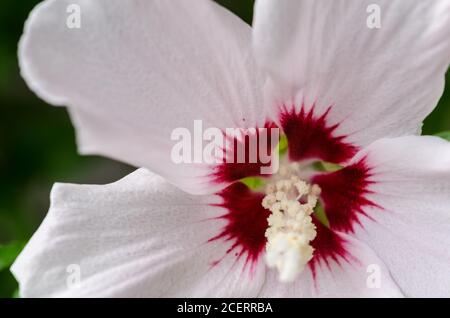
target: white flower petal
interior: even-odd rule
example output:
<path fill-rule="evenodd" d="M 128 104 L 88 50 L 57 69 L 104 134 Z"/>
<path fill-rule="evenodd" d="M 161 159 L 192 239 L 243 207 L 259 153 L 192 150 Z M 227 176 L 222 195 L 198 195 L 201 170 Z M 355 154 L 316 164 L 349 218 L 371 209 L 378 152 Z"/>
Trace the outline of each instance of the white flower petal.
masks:
<path fill-rule="evenodd" d="M 361 217 L 362 228 L 357 227 L 356 235 L 369 244 L 386 264 L 405 295 L 415 297 L 450 297 L 450 143 L 435 137 L 403 137 L 377 141 L 357 156 L 367 156 L 368 164 L 374 167 L 372 180 L 376 182 L 370 189 L 374 193 L 368 198 L 382 208 L 366 207 L 365 212 L 374 221 Z"/>
<path fill-rule="evenodd" d="M 209 0 L 184 1 L 110 0 L 47 0 L 34 9 L 27 22 L 19 50 L 21 71 L 29 86 L 41 97 L 52 104 L 68 106 L 75 124 L 80 152 L 87 154 L 102 154 L 141 167 L 149 168 L 185 190 L 194 193 L 212 192 L 218 189 L 208 184 L 208 178 L 194 178 L 212 172 L 204 164 L 192 165 L 174 164 L 170 157 L 175 141 L 170 141 L 173 129 L 180 127 L 193 131 L 194 120 L 201 119 L 204 127 L 262 127 L 266 118 L 258 92 L 261 87 L 252 57 L 250 27 L 220 6 Z M 68 28 L 66 24 L 68 5 L 79 4 L 81 11 L 81 28 Z"/>
<path fill-rule="evenodd" d="M 443 92 L 444 76 L 450 61 L 450 42 L 448 38 L 450 27 L 450 2 L 446 0 L 352 0 L 258 0 L 255 7 L 254 30 L 254 45 L 257 59 L 273 79 L 269 95 L 276 100 L 270 102 L 278 106 L 282 103 L 294 103 L 299 106 L 311 107 L 315 102 L 315 114 L 319 117 L 331 106 L 328 118 L 328 126 L 338 125 L 335 131 L 336 136 L 347 136 L 346 140 L 358 146 L 363 146 L 383 137 L 394 137 L 419 132 L 423 119 L 432 111 Z M 380 7 L 381 28 L 370 29 L 366 24 Z"/>
<path fill-rule="evenodd" d="M 346 241 L 345 246 L 351 256 L 348 261 L 341 259 L 337 262 L 330 259 L 328 265 L 322 261 L 318 267 L 316 267 L 314 276 L 310 268 L 304 271 L 293 284 L 283 284 L 278 281 L 277 273 L 273 271 L 267 273 L 266 282 L 259 295 L 261 297 L 300 297 L 304 298 L 315 297 L 401 297 L 403 296 L 399 289 L 391 277 L 388 269 L 376 255 L 367 245 L 348 235 L 341 233 L 338 234 Z"/>
<path fill-rule="evenodd" d="M 191 196 L 174 187 L 144 169 L 140 169 L 118 182 L 107 185 L 82 185 L 56 184 L 52 192 L 50 209 L 46 219 L 12 267 L 12 271 L 19 282 L 21 295 L 25 297 L 180 297 L 215 297 L 248 297 L 255 296 L 263 283 L 264 267 L 262 262 L 254 267 L 251 275 L 244 267 L 245 258 L 237 261 L 233 254 L 227 255 L 226 250 L 230 247 L 222 241 L 206 242 L 220 232 L 224 222 L 219 220 L 206 220 L 222 214 L 221 208 L 209 206 L 219 199 L 215 196 Z M 79 285 L 75 284 L 79 272 Z"/>

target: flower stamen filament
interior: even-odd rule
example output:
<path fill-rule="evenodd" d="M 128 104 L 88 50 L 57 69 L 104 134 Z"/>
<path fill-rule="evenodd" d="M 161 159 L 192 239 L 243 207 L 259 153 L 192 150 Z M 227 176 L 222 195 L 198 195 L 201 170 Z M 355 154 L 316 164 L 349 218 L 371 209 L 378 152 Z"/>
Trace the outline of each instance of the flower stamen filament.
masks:
<path fill-rule="evenodd" d="M 302 272 L 306 265 L 313 257 L 314 248 L 311 246 L 311 242 L 317 235 L 316 229 L 311 216 L 317 204 L 320 193 L 320 188 L 316 185 L 310 185 L 295 175 L 292 175 L 286 178 L 267 185 L 266 190 L 266 195 L 262 202 L 263 207 L 271 211 L 271 214 L 268 219 L 268 227 L 265 234 L 267 239 L 266 248 L 266 262 L 268 267 L 277 269 L 279 273 L 279 280 L 283 282 L 292 282 Z"/>

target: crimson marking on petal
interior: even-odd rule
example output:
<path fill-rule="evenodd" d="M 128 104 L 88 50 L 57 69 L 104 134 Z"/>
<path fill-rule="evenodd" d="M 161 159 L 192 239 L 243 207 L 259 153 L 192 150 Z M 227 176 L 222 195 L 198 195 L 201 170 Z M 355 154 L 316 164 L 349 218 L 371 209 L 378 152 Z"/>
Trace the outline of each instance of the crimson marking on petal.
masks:
<path fill-rule="evenodd" d="M 219 240 L 223 240 L 226 242 L 231 242 L 231 247 L 225 252 L 228 254 L 234 252 L 237 259 L 241 258 L 242 256 L 246 255 L 246 265 L 249 264 L 253 267 L 259 259 L 265 247 L 266 242 L 265 233 L 268 226 L 267 219 L 271 212 L 260 205 L 265 194 L 252 191 L 245 185 L 241 183 L 235 183 L 223 190 L 219 194 L 223 199 L 223 203 L 214 205 L 225 208 L 227 211 L 224 215 L 217 217 L 227 221 L 227 223 L 219 234 L 210 239 L 209 242 Z M 217 261 L 213 264 L 217 265 Z"/>
<path fill-rule="evenodd" d="M 266 155 L 270 155 L 272 148 L 276 146 L 277 143 L 272 143 L 270 129 L 274 128 L 278 128 L 274 123 L 267 121 L 264 127 L 269 130 L 267 134 L 267 145 L 261 145 L 260 142 L 259 131 L 256 127 L 256 134 L 247 133 L 244 140 L 240 140 L 234 136 L 230 142 L 233 146 L 232 149 L 227 149 L 226 151 L 225 158 L 233 158 L 232 162 L 225 162 L 215 167 L 215 169 L 212 175 L 213 181 L 218 183 L 227 182 L 233 182 L 242 179 L 246 177 L 261 176 L 261 167 L 266 166 L 270 166 L 270 162 L 265 164 L 261 162 L 260 151 L 267 149 Z M 256 138 L 257 148 L 257 159 L 255 163 L 250 162 L 251 155 L 250 154 L 250 138 Z M 243 147 L 242 149 L 246 160 L 242 163 L 238 162 L 238 151 L 239 147 Z M 230 136 L 224 138 L 232 138 Z M 265 147 L 261 149 L 260 147 Z"/>
<path fill-rule="evenodd" d="M 357 162 L 342 169 L 332 173 L 316 175 L 312 178 L 312 182 L 319 185 L 321 189 L 321 197 L 327 217 L 330 223 L 330 227 L 335 230 L 353 233 L 355 224 L 361 225 L 360 220 L 360 216 L 364 216 L 372 219 L 365 211 L 365 206 L 382 208 L 367 198 L 368 194 L 373 193 L 367 188 L 375 182 L 370 179 L 373 175 L 370 168 L 366 162 L 366 158 L 363 158 Z"/>
<path fill-rule="evenodd" d="M 313 221 L 316 226 L 317 236 L 311 243 L 314 250 L 313 259 L 308 264 L 312 272 L 314 278 L 316 277 L 317 267 L 324 263 L 330 270 L 330 261 L 333 261 L 340 265 L 342 261 L 350 262 L 353 257 L 346 249 L 345 246 L 346 240 L 330 229 L 325 226 L 313 216 Z"/>
<path fill-rule="evenodd" d="M 280 113 L 280 120 L 282 128 L 288 139 L 289 151 L 289 157 L 293 160 L 318 159 L 334 163 L 342 163 L 352 158 L 357 152 L 358 148 L 344 141 L 347 136 L 334 136 L 334 132 L 339 126 L 339 124 L 327 125 L 327 118 L 331 108 L 330 106 L 326 112 L 319 116 L 314 115 L 314 104 L 307 113 L 303 105 L 298 113 L 293 106 L 289 112 L 285 106 L 282 107 Z"/>
<path fill-rule="evenodd" d="M 308 264 L 312 274 L 315 286 L 317 289 L 317 269 L 323 265 L 325 265 L 330 272 L 333 273 L 331 266 L 331 261 L 340 266 L 344 263 L 362 265 L 361 261 L 350 252 L 348 246 L 349 242 L 344 237 L 333 230 L 325 226 L 313 216 L 313 221 L 316 226 L 317 236 L 312 242 L 312 246 L 315 248 L 313 258 Z"/>

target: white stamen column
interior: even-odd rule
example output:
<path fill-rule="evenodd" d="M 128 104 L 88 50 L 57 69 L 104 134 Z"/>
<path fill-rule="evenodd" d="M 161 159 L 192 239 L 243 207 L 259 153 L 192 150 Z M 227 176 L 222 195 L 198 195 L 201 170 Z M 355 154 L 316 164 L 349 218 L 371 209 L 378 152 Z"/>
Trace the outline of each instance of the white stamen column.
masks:
<path fill-rule="evenodd" d="M 295 175 L 285 172 L 281 174 L 288 174 L 285 179 L 279 180 L 266 186 L 266 195 L 262 202 L 263 207 L 272 212 L 268 219 L 269 226 L 265 234 L 267 238 L 266 249 L 266 262 L 269 267 L 278 269 L 280 282 L 292 282 L 303 270 L 306 264 L 312 259 L 314 250 L 310 243 L 316 236 L 317 232 L 311 216 L 317 203 L 320 192 L 320 188 L 316 185 L 311 185 L 302 180 Z"/>

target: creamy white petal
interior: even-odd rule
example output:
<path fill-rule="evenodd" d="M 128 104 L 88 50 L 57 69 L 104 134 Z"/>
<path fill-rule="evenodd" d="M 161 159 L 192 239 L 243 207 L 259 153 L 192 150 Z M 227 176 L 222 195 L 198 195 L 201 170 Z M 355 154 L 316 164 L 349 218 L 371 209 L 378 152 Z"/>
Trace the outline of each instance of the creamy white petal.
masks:
<path fill-rule="evenodd" d="M 303 272 L 299 278 L 292 284 L 283 284 L 278 281 L 277 273 L 273 271 L 267 273 L 266 281 L 259 295 L 261 297 L 288 297 L 292 298 L 297 297 L 307 298 L 314 297 L 356 297 L 360 298 L 375 297 L 401 297 L 403 296 L 398 287 L 392 279 L 388 269 L 372 250 L 367 245 L 348 235 L 339 232 L 339 235 L 347 242 L 343 245 L 348 251 L 348 260 L 341 259 L 337 262 L 330 259 L 327 265 L 323 260 L 315 270 L 315 275 L 309 268 Z"/>
<path fill-rule="evenodd" d="M 415 297 L 450 297 L 450 143 L 435 137 L 403 137 L 377 141 L 357 157 L 367 156 L 367 160 L 373 168 L 373 179 L 376 183 L 369 189 L 374 192 L 369 198 L 382 208 L 366 208 L 365 212 L 373 221 L 366 218 L 361 219 L 362 227 L 357 227 L 356 235 L 369 244 L 386 264 L 405 295 Z"/>
<path fill-rule="evenodd" d="M 446 0 L 333 0 L 257 0 L 254 21 L 254 43 L 256 58 L 272 79 L 272 84 L 268 85 L 269 104 L 276 106 L 286 102 L 288 107 L 294 102 L 298 108 L 304 103 L 307 109 L 314 105 L 316 115 L 320 116 L 331 106 L 327 119 L 329 126 L 339 125 L 334 132 L 336 136 L 347 136 L 346 140 L 358 146 L 364 146 L 382 137 L 395 137 L 419 132 L 424 118 L 433 110 L 442 94 L 444 86 L 444 76 L 450 61 L 450 2 Z M 369 28 L 377 23 L 376 16 L 380 12 L 380 28 Z"/>
<path fill-rule="evenodd" d="M 136 166 L 149 168 L 187 191 L 198 193 L 211 192 L 218 189 L 208 183 L 209 179 L 200 177 L 211 172 L 207 164 L 175 164 L 171 158 L 171 149 L 177 142 L 170 139 L 174 128 L 186 128 L 193 134 L 194 120 L 203 120 L 204 129 L 211 127 L 223 128 L 262 126 L 266 120 L 259 92 L 261 85 L 252 57 L 250 26 L 210 0 L 183 1 L 145 0 L 47 0 L 35 8 L 27 21 L 19 49 L 20 71 L 30 87 L 42 98 L 52 104 L 68 106 L 77 130 L 77 136 L 80 152 L 84 154 L 101 154 Z M 65 21 L 74 13 L 66 13 L 69 5 L 79 5 L 81 16 L 81 28 L 68 28 Z"/>
<path fill-rule="evenodd" d="M 264 264 L 256 265 L 251 275 L 244 267 L 244 258 L 238 262 L 233 254 L 225 254 L 230 245 L 222 241 L 206 242 L 219 233 L 224 223 L 219 220 L 207 220 L 222 214 L 221 208 L 209 206 L 220 201 L 216 196 L 193 196 L 186 194 L 144 169 L 140 169 L 116 183 L 105 185 L 84 185 L 56 184 L 52 190 L 50 210 L 45 220 L 14 264 L 12 270 L 20 285 L 20 294 L 24 297 L 195 297 L 251 297 L 256 295 L 264 280 Z M 211 265 L 221 259 L 216 266 Z"/>

